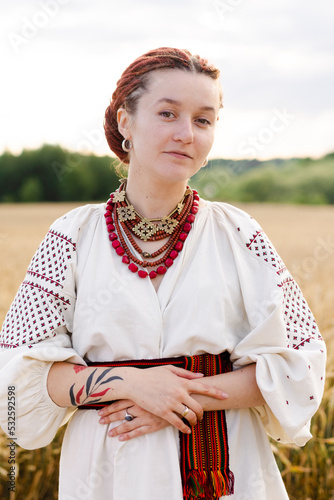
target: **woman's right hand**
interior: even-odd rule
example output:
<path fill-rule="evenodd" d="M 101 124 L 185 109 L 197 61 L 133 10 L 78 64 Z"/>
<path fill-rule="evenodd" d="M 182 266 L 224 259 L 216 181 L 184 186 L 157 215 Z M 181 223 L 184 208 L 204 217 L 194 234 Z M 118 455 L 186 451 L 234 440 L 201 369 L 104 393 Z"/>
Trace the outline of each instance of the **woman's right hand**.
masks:
<path fill-rule="evenodd" d="M 223 400 L 228 396 L 220 390 L 197 381 L 196 379 L 202 379 L 202 374 L 197 374 L 171 365 L 167 365 L 143 369 L 137 369 L 129 385 L 128 399 L 136 403 L 137 405 L 151 413 L 160 417 L 168 422 L 184 433 L 190 433 L 191 431 L 187 425 L 182 421 L 182 413 L 188 408 L 186 419 L 193 425 L 203 418 L 203 411 L 202 407 L 192 396 L 192 394 L 200 394 Z"/>

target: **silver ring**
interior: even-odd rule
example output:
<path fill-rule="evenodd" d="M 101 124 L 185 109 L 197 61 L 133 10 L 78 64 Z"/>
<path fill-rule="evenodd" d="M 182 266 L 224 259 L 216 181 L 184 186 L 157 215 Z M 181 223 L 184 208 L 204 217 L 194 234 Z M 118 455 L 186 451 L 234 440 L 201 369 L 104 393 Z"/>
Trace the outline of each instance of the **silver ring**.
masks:
<path fill-rule="evenodd" d="M 185 404 L 185 408 L 182 414 L 181 415 L 183 419 L 187 414 L 189 411 L 189 409 Z"/>
<path fill-rule="evenodd" d="M 128 413 L 128 409 L 125 409 L 125 420 L 128 421 L 132 421 L 135 417 Z"/>

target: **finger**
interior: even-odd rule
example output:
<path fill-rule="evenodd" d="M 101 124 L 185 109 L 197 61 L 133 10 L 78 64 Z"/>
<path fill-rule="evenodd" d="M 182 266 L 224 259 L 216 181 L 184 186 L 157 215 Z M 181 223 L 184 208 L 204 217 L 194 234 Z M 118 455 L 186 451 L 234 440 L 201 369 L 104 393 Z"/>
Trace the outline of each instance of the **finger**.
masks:
<path fill-rule="evenodd" d="M 125 418 L 125 411 L 124 409 L 118 412 L 115 412 L 108 414 L 106 416 L 102 416 L 99 420 L 99 423 L 104 425 L 107 424 L 117 421 L 124 420 Z"/>
<path fill-rule="evenodd" d="M 120 440 L 118 441 L 127 441 L 135 437 L 139 437 L 140 436 L 148 433 L 146 425 L 141 427 L 139 427 L 131 431 L 120 435 L 118 439 Z"/>
<path fill-rule="evenodd" d="M 182 368 L 176 367 L 172 365 L 167 365 L 166 368 L 168 368 L 171 372 L 180 377 L 185 378 L 190 380 L 195 379 L 202 378 L 205 376 L 201 373 L 193 372 L 186 370 Z"/>
<path fill-rule="evenodd" d="M 128 432 L 122 434 L 118 437 L 119 441 L 127 441 L 133 438 L 141 436 L 149 433 L 153 431 L 152 430 L 149 426 L 144 425 L 139 427 L 138 427 Z M 165 424 L 160 426 L 161 429 L 167 426 Z M 155 429 L 155 431 L 157 430 L 161 430 L 159 429 Z"/>
<path fill-rule="evenodd" d="M 119 425 L 108 431 L 108 436 L 111 437 L 115 437 L 120 435 L 124 433 L 127 433 L 134 430 L 135 428 L 140 427 L 140 422 L 139 425 L 134 421 L 130 421 L 132 422 L 125 422 Z"/>
<path fill-rule="evenodd" d="M 189 411 L 185 417 L 192 425 L 196 425 L 198 419 L 200 422 L 203 418 L 203 409 L 201 405 L 194 399 L 189 395 L 184 397 L 183 410 L 182 408 L 181 415 L 184 410 L 186 405 L 189 409 Z"/>
<path fill-rule="evenodd" d="M 126 411 L 129 410 L 128 414 L 132 416 L 135 418 L 140 414 L 142 413 L 142 409 L 136 406 L 135 413 L 133 409 L 135 405 L 130 406 L 128 405 L 132 403 L 129 401 L 127 405 L 120 405 L 121 409 L 118 411 L 112 410 L 114 411 L 110 411 L 110 407 L 104 412 L 99 420 L 99 423 L 104 424 L 108 424 L 112 422 L 114 422 L 118 420 L 124 420 L 126 416 Z M 99 416 L 101 415 L 100 411 L 99 413 L 98 411 Z"/>
<path fill-rule="evenodd" d="M 191 426 L 195 426 L 200 419 L 196 413 L 186 405 L 183 405 L 183 407 L 179 414 L 180 416 L 180 418 L 186 419 L 189 423 Z M 185 406 L 187 406 L 188 410 L 184 416 L 182 416 L 185 410 Z"/>
<path fill-rule="evenodd" d="M 200 382 L 197 382 L 193 381 L 195 382 L 190 382 L 190 383 L 189 387 L 191 388 L 191 392 L 198 393 L 196 394 L 201 394 L 223 400 L 228 398 L 229 397 L 227 393 L 223 392 L 221 389 L 217 389 L 216 387 L 205 384 Z"/>
<path fill-rule="evenodd" d="M 162 411 L 159 416 L 168 422 L 175 427 L 180 431 L 183 433 L 189 434 L 191 433 L 191 429 L 183 422 L 181 416 L 173 412 L 167 411 Z M 184 410 L 184 406 L 183 404 L 183 408 Z M 181 412 L 182 413 L 183 409 Z"/>
<path fill-rule="evenodd" d="M 127 408 L 131 408 L 134 404 L 132 401 L 123 399 L 115 402 L 105 407 L 98 411 L 98 415 L 102 417 L 109 415 L 115 412 L 120 412 L 118 411 L 124 410 L 124 412 Z"/>
<path fill-rule="evenodd" d="M 113 437 L 119 436 L 120 441 L 126 440 L 142 435 L 158 431 L 170 425 L 168 422 L 156 416 L 147 414 L 142 417 L 137 417 L 134 421 L 121 423 L 112 429 L 109 429 L 108 436 Z"/>

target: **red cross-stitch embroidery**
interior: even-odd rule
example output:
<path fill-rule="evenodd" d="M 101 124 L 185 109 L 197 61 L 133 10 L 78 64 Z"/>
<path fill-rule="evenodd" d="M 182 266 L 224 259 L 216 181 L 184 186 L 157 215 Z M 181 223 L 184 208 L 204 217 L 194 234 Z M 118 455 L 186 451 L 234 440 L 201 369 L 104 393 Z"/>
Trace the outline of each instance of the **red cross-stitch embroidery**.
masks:
<path fill-rule="evenodd" d="M 270 264 L 275 268 L 277 272 L 282 272 L 285 268 L 284 264 L 269 240 L 265 233 L 261 230 L 256 230 L 253 234 L 246 246 L 249 250 L 255 252 L 256 256 L 263 259 L 266 262 Z"/>
<path fill-rule="evenodd" d="M 71 304 L 70 298 L 62 292 L 69 264 L 75 253 L 76 247 L 70 238 L 54 230 L 50 230 L 38 249 L 29 266 L 26 278 L 23 282 L 6 316 L 0 336 L 0 346 L 5 347 L 16 347 L 20 345 L 31 345 L 56 335 L 56 329 L 65 325 L 64 312 Z"/>
<path fill-rule="evenodd" d="M 282 289 L 283 295 L 283 315 L 286 326 L 287 342 L 287 346 L 297 350 L 307 345 L 313 340 L 322 340 L 321 336 L 314 318 L 305 300 L 299 287 L 287 270 L 272 244 L 259 225 L 257 230 L 254 228 L 252 233 L 245 245 L 249 251 L 253 252 L 256 256 L 272 266 L 275 270 L 277 275 L 281 277 L 282 281 L 277 285 Z"/>
<path fill-rule="evenodd" d="M 283 292 L 283 304 L 284 318 L 286 325 L 288 346 L 298 350 L 299 348 L 303 347 L 315 339 L 322 340 L 322 339 L 313 315 L 308 306 L 297 283 L 290 277 L 282 282 L 281 285 Z"/>

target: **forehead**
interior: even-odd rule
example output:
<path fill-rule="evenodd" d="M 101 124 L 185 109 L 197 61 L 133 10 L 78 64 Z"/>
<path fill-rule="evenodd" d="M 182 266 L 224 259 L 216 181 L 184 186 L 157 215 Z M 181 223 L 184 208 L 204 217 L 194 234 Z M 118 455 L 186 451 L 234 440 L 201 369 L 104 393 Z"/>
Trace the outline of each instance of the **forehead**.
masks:
<path fill-rule="evenodd" d="M 164 69 L 151 72 L 148 80 L 147 91 L 142 98 L 149 104 L 153 105 L 165 98 L 180 102 L 182 104 L 192 103 L 201 107 L 214 107 L 218 112 L 220 105 L 220 89 L 218 80 L 215 80 L 207 75 L 179 69 Z"/>

